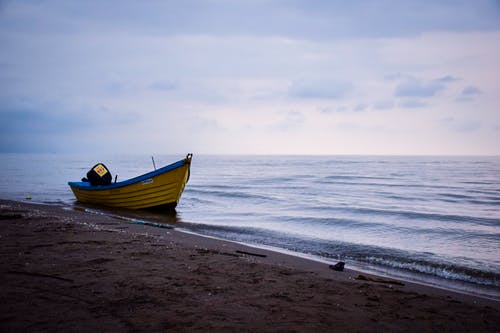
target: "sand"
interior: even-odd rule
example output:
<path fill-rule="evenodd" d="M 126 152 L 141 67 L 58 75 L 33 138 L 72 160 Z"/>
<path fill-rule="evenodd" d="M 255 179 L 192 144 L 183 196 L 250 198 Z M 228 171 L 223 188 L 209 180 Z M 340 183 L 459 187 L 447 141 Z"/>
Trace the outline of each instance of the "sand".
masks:
<path fill-rule="evenodd" d="M 347 269 L 341 272 L 332 270 L 325 264 L 287 255 L 167 229 L 131 224 L 110 217 L 59 207 L 0 200 L 0 332 L 44 331 L 99 332 L 156 331 L 179 332 L 470 332 L 498 332 L 500 328 L 500 302 L 402 281 L 374 281 L 357 279 L 361 273 Z"/>

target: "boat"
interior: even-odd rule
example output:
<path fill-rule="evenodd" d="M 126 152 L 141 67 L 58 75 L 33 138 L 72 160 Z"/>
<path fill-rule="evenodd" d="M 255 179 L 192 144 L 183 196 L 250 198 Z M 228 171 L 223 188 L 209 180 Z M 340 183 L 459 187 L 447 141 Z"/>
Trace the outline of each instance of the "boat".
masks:
<path fill-rule="evenodd" d="M 116 182 L 106 185 L 91 185 L 89 181 L 73 182 L 67 182 L 73 192 L 78 202 L 103 206 L 131 209 L 146 209 L 173 210 L 177 205 L 188 181 L 190 176 L 190 167 L 192 154 L 187 154 L 186 158 L 171 164 L 142 175 L 127 180 Z"/>

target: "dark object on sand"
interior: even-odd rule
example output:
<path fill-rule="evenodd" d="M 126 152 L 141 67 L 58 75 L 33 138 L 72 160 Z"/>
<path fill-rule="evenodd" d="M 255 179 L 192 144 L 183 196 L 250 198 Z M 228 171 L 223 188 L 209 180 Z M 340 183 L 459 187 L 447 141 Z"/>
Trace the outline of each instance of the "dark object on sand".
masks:
<path fill-rule="evenodd" d="M 244 251 L 236 250 L 235 252 L 237 253 L 249 255 L 253 256 L 262 257 L 267 257 L 267 255 L 255 253 Z"/>
<path fill-rule="evenodd" d="M 342 271 L 344 270 L 345 262 L 339 262 L 334 265 L 330 265 L 329 268 L 334 270 L 337 271 Z"/>
<path fill-rule="evenodd" d="M 401 282 L 396 280 L 382 278 L 369 276 L 368 276 L 360 274 L 355 278 L 358 280 L 362 280 L 380 283 L 385 283 L 399 285 L 404 286 L 404 283 Z"/>
<path fill-rule="evenodd" d="M 69 282 L 74 282 L 74 280 L 61 277 L 54 275 L 41 273 L 24 271 L 8 271 L 7 273 L 11 274 L 22 275 L 33 276 L 38 277 L 42 277 L 56 279 Z"/>

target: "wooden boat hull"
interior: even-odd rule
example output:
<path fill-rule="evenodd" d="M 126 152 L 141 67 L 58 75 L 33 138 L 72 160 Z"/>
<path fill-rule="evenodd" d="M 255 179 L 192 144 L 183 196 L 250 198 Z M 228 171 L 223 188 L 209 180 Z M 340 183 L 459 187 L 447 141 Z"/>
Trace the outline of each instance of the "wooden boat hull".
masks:
<path fill-rule="evenodd" d="M 102 186 L 92 186 L 87 182 L 69 182 L 68 184 L 79 202 L 130 209 L 172 209 L 177 206 L 190 174 L 191 153 L 185 159 L 159 169 L 131 179 L 124 181 Z"/>

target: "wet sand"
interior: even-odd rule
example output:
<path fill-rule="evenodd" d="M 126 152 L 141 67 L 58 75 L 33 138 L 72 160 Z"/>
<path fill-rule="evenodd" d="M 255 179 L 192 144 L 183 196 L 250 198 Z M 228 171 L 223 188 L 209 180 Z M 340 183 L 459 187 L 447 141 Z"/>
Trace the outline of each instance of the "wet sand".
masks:
<path fill-rule="evenodd" d="M 421 332 L 498 332 L 500 328 L 500 302 L 411 283 L 395 281 L 373 281 L 365 274 L 350 270 L 338 272 L 321 263 L 282 254 L 166 229 L 125 223 L 112 217 L 57 207 L 0 200 L 0 332 L 40 331 L 115 332 L 133 331 L 208 332 Z M 361 274 L 369 279 L 358 279 Z"/>

